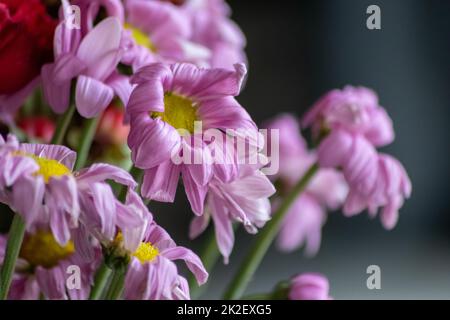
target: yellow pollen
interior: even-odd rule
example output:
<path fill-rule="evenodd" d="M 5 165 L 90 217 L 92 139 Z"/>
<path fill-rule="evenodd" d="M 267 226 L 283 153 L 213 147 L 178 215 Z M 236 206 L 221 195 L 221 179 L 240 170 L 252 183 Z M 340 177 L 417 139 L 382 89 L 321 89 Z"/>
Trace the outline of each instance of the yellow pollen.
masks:
<path fill-rule="evenodd" d="M 45 182 L 48 183 L 50 177 L 59 177 L 65 175 L 69 175 L 71 172 L 69 168 L 54 159 L 50 159 L 42 157 L 38 157 L 34 155 L 28 155 L 34 159 L 39 166 L 39 170 L 34 174 L 43 176 Z"/>
<path fill-rule="evenodd" d="M 143 264 L 147 262 L 151 262 L 159 255 L 159 251 L 157 247 L 153 246 L 150 242 L 142 242 L 136 250 L 132 255 L 135 257 Z M 113 241 L 113 246 L 117 248 L 121 248 L 123 241 L 123 236 L 122 232 L 119 231 Z"/>
<path fill-rule="evenodd" d="M 124 24 L 125 29 L 130 30 L 133 37 L 137 44 L 142 46 L 148 48 L 150 51 L 155 53 L 157 50 L 155 46 L 150 39 L 148 35 L 141 31 L 140 29 L 133 26 L 127 23 Z"/>
<path fill-rule="evenodd" d="M 152 262 L 159 254 L 159 250 L 154 246 L 150 243 L 148 243 L 144 242 L 140 244 L 138 248 L 133 254 L 139 261 L 143 264 L 147 262 Z"/>
<path fill-rule="evenodd" d="M 197 119 L 197 108 L 193 102 L 189 99 L 185 97 L 171 93 L 166 93 L 164 96 L 164 112 L 154 112 L 151 114 L 152 118 L 161 117 L 162 120 L 169 124 L 176 129 L 183 129 L 187 130 L 191 133 L 195 132 L 194 131 L 194 123 Z"/>
<path fill-rule="evenodd" d="M 48 184 L 50 177 L 59 177 L 65 175 L 71 175 L 71 170 L 67 167 L 61 163 L 56 160 L 43 157 L 39 157 L 33 154 L 25 153 L 21 151 L 16 151 L 12 153 L 15 156 L 23 156 L 31 158 L 35 161 L 39 168 L 34 174 L 35 176 L 40 175 L 43 177 L 45 182 Z"/>
<path fill-rule="evenodd" d="M 56 241 L 51 232 L 39 231 L 34 234 L 26 236 L 22 245 L 20 253 L 20 257 L 26 260 L 33 266 L 42 266 L 46 268 L 50 268 L 56 266 L 61 261 L 73 254 L 75 249 L 72 241 L 70 241 L 64 246 L 59 245 Z"/>

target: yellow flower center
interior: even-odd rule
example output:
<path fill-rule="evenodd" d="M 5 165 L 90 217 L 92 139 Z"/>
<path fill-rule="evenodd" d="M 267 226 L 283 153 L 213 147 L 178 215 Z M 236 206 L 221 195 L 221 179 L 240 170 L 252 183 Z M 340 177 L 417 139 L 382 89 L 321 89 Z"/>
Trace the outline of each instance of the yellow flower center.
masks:
<path fill-rule="evenodd" d="M 39 170 L 35 172 L 35 175 L 39 175 L 43 176 L 45 182 L 48 183 L 50 177 L 59 177 L 65 175 L 69 175 L 71 172 L 69 168 L 54 159 L 50 159 L 42 157 L 38 157 L 34 155 L 28 155 L 34 159 L 39 166 Z"/>
<path fill-rule="evenodd" d="M 142 242 L 137 249 L 133 254 L 139 261 L 143 264 L 147 262 L 152 262 L 159 254 L 159 250 L 154 246 L 150 243 Z"/>
<path fill-rule="evenodd" d="M 131 255 L 135 257 L 143 264 L 147 262 L 151 262 L 159 255 L 159 251 L 157 247 L 153 246 L 150 242 L 142 242 L 133 254 Z M 113 246 L 117 248 L 121 251 L 123 240 L 123 236 L 122 232 L 119 231 L 113 241 Z"/>
<path fill-rule="evenodd" d="M 43 177 L 45 182 L 48 184 L 50 177 L 59 177 L 65 175 L 71 175 L 71 170 L 67 167 L 61 163 L 56 160 L 43 157 L 39 157 L 33 154 L 28 154 L 20 151 L 16 151 L 12 153 L 15 156 L 23 156 L 31 158 L 36 162 L 39 168 L 34 174 L 35 176 L 40 175 Z"/>
<path fill-rule="evenodd" d="M 183 129 L 187 130 L 191 133 L 195 132 L 194 131 L 194 123 L 197 119 L 197 108 L 194 102 L 187 98 L 182 96 L 171 93 L 166 93 L 164 96 L 164 112 L 154 112 L 151 114 L 152 118 L 160 117 L 164 121 L 169 124 L 176 129 Z"/>
<path fill-rule="evenodd" d="M 64 246 L 59 245 L 56 241 L 51 232 L 43 231 L 39 231 L 34 234 L 26 236 L 23 242 L 20 253 L 20 257 L 26 260 L 33 266 L 42 266 L 46 268 L 50 268 L 56 266 L 60 261 L 65 259 L 74 253 L 75 249 L 72 241 L 70 241 Z"/>
<path fill-rule="evenodd" d="M 133 37 L 137 44 L 142 46 L 148 48 L 150 51 L 155 53 L 157 50 L 155 46 L 152 42 L 147 34 L 143 32 L 139 29 L 127 23 L 124 24 L 125 29 L 130 30 Z"/>

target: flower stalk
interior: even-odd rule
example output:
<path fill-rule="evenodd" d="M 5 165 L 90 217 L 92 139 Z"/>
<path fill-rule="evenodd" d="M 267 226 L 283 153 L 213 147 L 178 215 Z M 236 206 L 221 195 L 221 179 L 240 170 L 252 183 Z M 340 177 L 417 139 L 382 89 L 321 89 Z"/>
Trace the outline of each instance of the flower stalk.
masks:
<path fill-rule="evenodd" d="M 75 170 L 78 170 L 84 167 L 88 158 L 90 149 L 93 141 L 94 135 L 95 135 L 99 120 L 99 117 L 84 120 L 84 124 L 78 147 L 77 154 L 77 159 L 75 165 Z"/>
<path fill-rule="evenodd" d="M 92 285 L 91 291 L 89 296 L 89 300 L 97 300 L 101 298 L 102 294 L 104 291 L 108 280 L 113 272 L 113 270 L 109 268 L 105 262 L 103 261 L 96 273 L 93 286 Z"/>
<path fill-rule="evenodd" d="M 0 300 L 4 300 L 7 299 L 8 294 L 12 279 L 17 259 L 19 255 L 25 232 L 25 223 L 22 217 L 16 213 L 14 217 L 11 225 L 3 263 L 0 274 Z"/>
<path fill-rule="evenodd" d="M 223 299 L 239 299 L 244 292 L 272 243 L 278 232 L 284 217 L 295 200 L 305 189 L 318 170 L 319 167 L 317 163 L 311 166 L 304 175 L 297 183 L 291 191 L 285 198 L 278 210 L 274 213 L 272 218 L 256 237 L 253 246 L 237 271 L 226 291 Z"/>
<path fill-rule="evenodd" d="M 55 130 L 55 132 L 51 141 L 51 144 L 55 144 L 58 145 L 62 144 L 63 141 L 69 127 L 69 125 L 72 119 L 75 112 L 75 104 L 71 104 L 69 108 L 67 110 L 61 117 L 58 121 L 57 126 Z"/>

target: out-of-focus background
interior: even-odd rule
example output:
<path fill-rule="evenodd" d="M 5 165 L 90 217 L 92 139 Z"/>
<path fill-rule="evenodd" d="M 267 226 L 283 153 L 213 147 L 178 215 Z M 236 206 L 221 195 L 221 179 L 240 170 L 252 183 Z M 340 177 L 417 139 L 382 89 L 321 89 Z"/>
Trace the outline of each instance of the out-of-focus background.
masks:
<path fill-rule="evenodd" d="M 302 250 L 288 255 L 278 252 L 274 247 L 263 262 L 249 288 L 248 293 L 268 291 L 280 280 L 302 271 L 317 271 L 329 276 L 332 296 L 336 299 L 369 299 L 450 298 L 450 171 L 449 167 L 450 109 L 450 1 L 428 0 L 407 0 L 275 1 L 237 1 L 228 1 L 233 10 L 233 18 L 242 28 L 248 39 L 247 53 L 250 61 L 249 76 L 246 87 L 239 99 L 256 121 L 260 122 L 281 112 L 289 111 L 300 116 L 321 95 L 332 88 L 340 88 L 347 84 L 369 86 L 379 93 L 381 104 L 387 109 L 395 124 L 396 141 L 385 150 L 399 158 L 409 172 L 413 185 L 412 198 L 402 207 L 399 223 L 393 231 L 384 231 L 378 219 L 372 220 L 365 213 L 353 218 L 344 218 L 340 212 L 331 213 L 323 231 L 322 248 L 315 258 L 305 258 Z M 177 241 L 199 251 L 204 237 L 192 242 L 185 237 L 192 214 L 185 199 L 184 192 L 179 190 L 176 205 L 163 204 L 151 206 L 156 218 L 171 231 Z M 211 279 L 203 298 L 218 298 L 245 254 L 253 237 L 241 231 L 237 236 L 235 248 L 228 266 L 219 265 Z M 367 30 L 366 25 L 366 9 L 371 3 L 381 7 L 381 30 Z M 366 286 L 366 268 L 373 264 L 381 267 L 381 290 L 368 290 Z"/>

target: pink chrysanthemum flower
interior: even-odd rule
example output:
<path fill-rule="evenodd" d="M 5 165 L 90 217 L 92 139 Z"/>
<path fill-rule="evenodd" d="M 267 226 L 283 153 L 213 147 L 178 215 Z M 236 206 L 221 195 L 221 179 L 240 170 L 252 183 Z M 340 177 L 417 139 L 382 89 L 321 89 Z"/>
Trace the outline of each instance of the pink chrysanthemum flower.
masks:
<path fill-rule="evenodd" d="M 238 177 L 228 182 L 224 182 L 214 178 L 210 183 L 204 215 L 194 218 L 191 224 L 190 231 L 190 238 L 196 237 L 205 230 L 212 218 L 215 227 L 216 239 L 219 250 L 224 258 L 224 262 L 227 263 L 234 245 L 234 232 L 232 224 L 234 221 L 242 223 L 247 231 L 251 233 L 256 233 L 258 228 L 262 228 L 269 219 L 270 221 L 271 206 L 268 198 L 275 193 L 275 189 L 273 185 L 270 181 L 260 170 L 256 170 L 250 166 L 243 166 L 240 170 Z"/>
<path fill-rule="evenodd" d="M 326 209 L 335 210 L 342 205 L 346 197 L 348 188 L 342 174 L 334 169 L 320 169 L 309 184 L 306 189 L 295 201 L 287 213 L 280 230 L 278 238 L 278 245 L 281 250 L 290 252 L 305 244 L 305 251 L 308 256 L 314 255 L 319 251 L 321 240 L 321 229 L 327 218 Z M 306 142 L 301 135 L 298 121 L 293 115 L 283 114 L 266 123 L 264 127 L 272 130 L 279 129 L 279 154 L 280 168 L 278 173 L 272 177 L 278 187 L 279 195 L 287 193 L 298 181 L 312 164 L 318 160 L 315 153 L 308 150 Z M 274 198 L 274 210 L 279 206 L 280 198 Z M 270 147 L 271 136 L 269 134 L 268 138 Z"/>
<path fill-rule="evenodd" d="M 411 183 L 405 170 L 398 160 L 386 155 L 378 154 L 376 147 L 384 146 L 392 142 L 394 138 L 392 122 L 386 112 L 378 103 L 378 99 L 374 92 L 365 88 L 356 88 L 348 86 L 342 90 L 334 90 L 322 97 L 305 117 L 303 121 L 305 125 L 311 126 L 316 137 L 322 136 L 322 140 L 318 148 L 318 161 L 322 168 L 337 168 L 341 169 L 349 187 L 349 193 L 346 199 L 343 210 L 345 214 L 349 216 L 357 214 L 367 208 L 372 216 L 376 215 L 381 206 L 381 219 L 383 226 L 387 229 L 393 229 L 398 219 L 398 210 L 403 205 L 404 199 L 409 197 L 411 193 Z"/>
<path fill-rule="evenodd" d="M 28 231 L 33 232 L 38 227 L 46 226 L 51 230 L 58 243 L 64 245 L 69 241 L 71 229 L 79 227 L 79 219 L 91 218 L 90 223 L 96 219 L 104 232 L 113 235 L 113 227 L 119 218 L 110 211 L 101 209 L 105 206 L 113 209 L 115 199 L 110 187 L 105 181 L 110 178 L 133 189 L 137 185 L 131 176 L 124 170 L 105 164 L 97 164 L 77 172 L 72 171 L 77 154 L 64 146 L 36 144 L 20 144 L 14 136 L 10 135 L 6 142 L 0 139 L 0 200 L 8 205 L 24 218 Z M 80 216 L 80 204 L 83 209 Z"/>
<path fill-rule="evenodd" d="M 389 117 L 384 108 L 379 105 L 378 98 L 375 92 L 365 87 L 357 87 L 347 86 L 342 90 L 335 89 L 331 91 L 318 100 L 318 101 L 304 117 L 302 123 L 303 127 L 311 127 L 316 138 L 325 131 L 339 129 L 345 129 L 353 133 L 362 134 L 373 146 L 380 147 L 389 144 L 394 141 L 394 131 L 392 121 Z"/>
<path fill-rule="evenodd" d="M 168 65 L 157 63 L 142 68 L 132 77 L 132 82 L 137 84 L 131 95 L 127 109 L 131 125 L 128 144 L 132 152 L 132 160 L 136 166 L 145 170 L 142 192 L 143 197 L 168 202 L 173 201 L 179 176 L 182 175 L 187 196 L 195 213 L 200 215 L 203 211 L 203 203 L 212 174 L 211 152 L 208 148 L 209 141 L 204 140 L 203 132 L 209 129 L 220 129 L 225 142 L 225 130 L 230 129 L 239 129 L 256 130 L 256 126 L 242 106 L 233 98 L 239 93 L 246 70 L 244 65 L 240 64 L 235 65 L 235 71 L 220 69 L 201 69 L 191 64 L 180 64 Z M 182 155 L 182 150 L 201 159 L 193 165 L 183 161 L 178 165 L 172 157 Z M 196 133 L 195 122 L 201 122 L 202 131 Z"/>
<path fill-rule="evenodd" d="M 192 31 L 192 41 L 205 47 L 210 51 L 209 58 L 205 61 L 207 66 L 214 67 L 220 67 L 232 69 L 234 64 L 239 63 L 247 63 L 247 58 L 244 50 L 246 45 L 246 39 L 243 33 L 235 22 L 230 19 L 231 11 L 229 6 L 222 0 L 186 0 L 181 6 L 182 9 L 190 19 Z"/>
<path fill-rule="evenodd" d="M 90 118 L 96 116 L 110 104 L 115 94 L 126 104 L 131 90 L 128 78 L 118 73 L 116 69 L 123 53 L 121 46 L 122 32 L 122 26 L 119 20 L 113 16 L 102 21 L 92 29 L 84 35 L 81 30 L 67 27 L 64 21 L 60 23 L 55 32 L 54 47 L 55 62 L 45 65 L 42 69 L 43 90 L 46 100 L 55 112 L 60 113 L 64 112 L 69 106 L 71 83 L 76 78 L 75 103 L 78 111 L 83 117 Z"/>
<path fill-rule="evenodd" d="M 99 264 L 101 255 L 99 247 L 95 247 L 96 253 L 92 260 L 87 260 L 82 257 L 76 249 L 71 239 L 64 245 L 60 245 L 55 239 L 50 231 L 42 229 L 25 235 L 14 274 L 8 298 L 15 300 L 39 300 L 41 292 L 46 299 L 60 299 L 83 300 L 88 298 L 89 293 L 96 269 Z M 67 286 L 70 281 L 69 277 L 73 271 L 73 266 L 80 269 L 80 281 Z M 7 237 L 0 235 L 0 265 L 3 261 L 6 245 Z"/>
<path fill-rule="evenodd" d="M 127 0 L 125 3 L 125 10 L 126 14 L 125 23 L 125 27 L 134 42 L 130 47 L 125 57 L 125 61 L 132 65 L 135 70 L 146 64 L 154 62 L 185 62 L 200 63 L 209 58 L 210 54 L 209 50 L 189 40 L 192 36 L 192 29 L 189 18 L 180 8 L 169 2 L 137 0 Z"/>
<path fill-rule="evenodd" d="M 154 221 L 148 220 L 148 224 L 143 228 L 125 230 L 118 234 L 114 242 L 116 249 L 121 248 L 129 254 L 131 259 L 126 276 L 125 282 L 124 299 L 155 300 L 172 300 L 189 299 L 189 289 L 186 279 L 179 275 L 177 267 L 173 260 L 183 260 L 188 268 L 195 276 L 200 286 L 207 281 L 208 274 L 198 256 L 190 250 L 186 248 L 177 246 L 164 229 L 157 225 Z"/>
<path fill-rule="evenodd" d="M 329 284 L 328 279 L 324 276 L 320 274 L 316 273 L 304 273 L 294 277 L 290 282 L 290 286 L 288 296 L 289 300 L 328 300 L 332 299 L 329 295 Z"/>
<path fill-rule="evenodd" d="M 343 208 L 344 215 L 351 216 L 359 213 L 367 208 L 371 216 L 375 216 L 379 208 L 382 207 L 381 214 L 382 225 L 387 229 L 391 229 L 396 225 L 398 218 L 398 211 L 403 204 L 405 198 L 409 198 L 412 190 L 411 183 L 406 171 L 399 161 L 388 155 L 378 154 L 371 143 L 361 136 L 341 129 L 333 132 L 320 144 L 318 151 L 319 164 L 323 167 L 340 167 L 349 186 L 349 193 Z"/>

